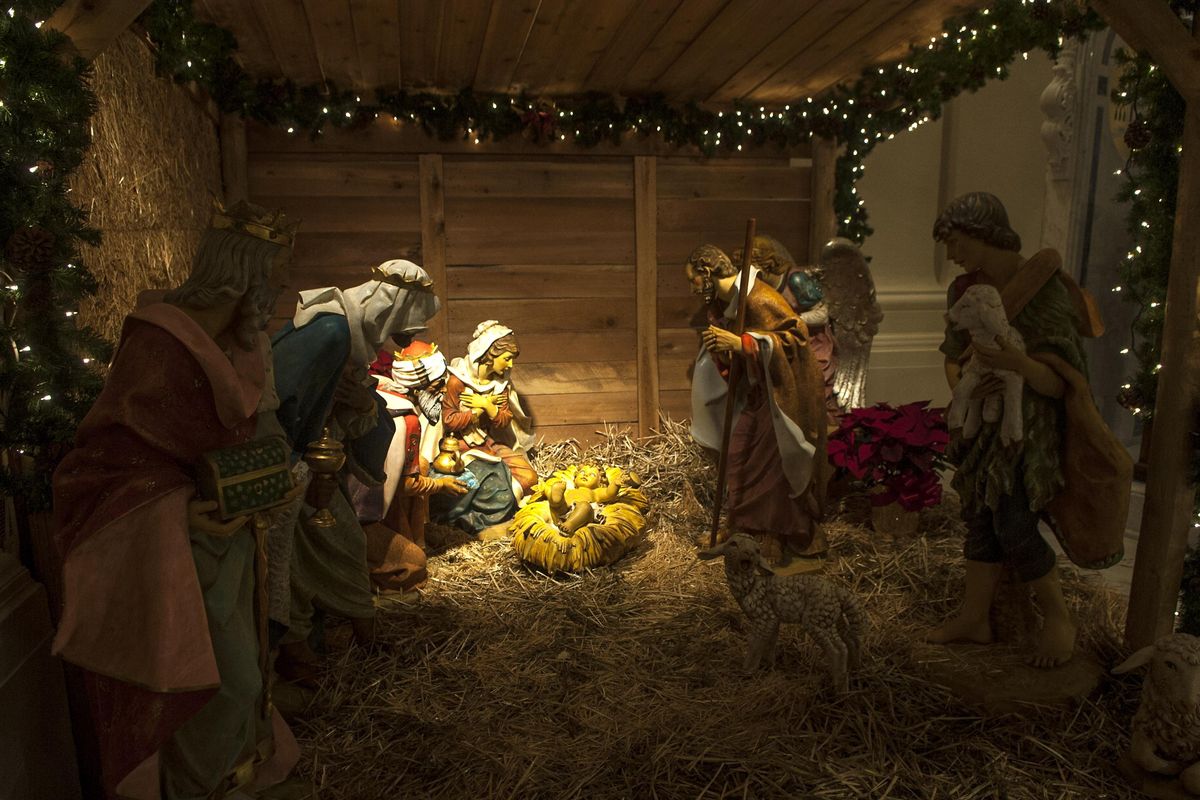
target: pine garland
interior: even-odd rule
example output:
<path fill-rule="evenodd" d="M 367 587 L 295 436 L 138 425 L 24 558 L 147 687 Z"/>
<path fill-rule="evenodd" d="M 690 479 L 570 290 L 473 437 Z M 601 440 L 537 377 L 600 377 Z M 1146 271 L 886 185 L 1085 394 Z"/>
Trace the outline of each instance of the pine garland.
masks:
<path fill-rule="evenodd" d="M 452 95 L 379 90 L 371 98 L 333 85 L 297 87 L 294 82 L 251 78 L 233 59 L 237 42 L 227 30 L 196 20 L 190 0 L 157 0 L 140 19 L 157 48 L 159 69 L 180 82 L 196 82 L 213 96 L 221 110 L 281 127 L 295 135 L 319 136 L 326 126 L 360 129 L 384 114 L 445 140 L 498 141 L 521 134 L 539 141 L 568 140 L 583 148 L 634 137 L 655 137 L 670 145 L 697 148 L 706 155 L 735 152 L 746 147 L 795 147 L 815 135 L 834 138 L 846 147 L 837 167 L 838 189 L 835 201 L 840 234 L 860 242 L 871 233 L 864 203 L 857 196 L 855 182 L 863 173 L 863 161 L 879 142 L 940 117 L 944 103 L 964 91 L 975 91 L 991 79 L 1007 77 L 1010 62 L 1035 49 L 1056 55 L 1066 36 L 1078 36 L 1103 27 L 1098 17 L 1071 0 L 998 0 L 992 8 L 969 13 L 948 23 L 944 33 L 899 62 L 866 72 L 851 86 L 842 85 L 820 97 L 803 97 L 778 109 L 737 101 L 726 110 L 712 111 L 693 104 L 671 105 L 660 96 L 620 98 L 597 94 L 549 99 L 464 92 Z"/>
<path fill-rule="evenodd" d="M 0 494 L 23 498 L 30 510 L 48 507 L 50 473 L 103 384 L 96 366 L 108 359 L 108 346 L 95 332 L 77 324 L 76 310 L 83 298 L 95 291 L 95 282 L 80 257 L 80 243 L 98 244 L 99 232 L 87 226 L 85 213 L 69 201 L 67 177 L 79 165 L 90 142 L 89 119 L 95 109 L 96 99 L 87 84 L 88 66 L 84 60 L 69 55 L 70 41 L 61 33 L 42 29 L 41 22 L 61 3 L 54 0 L 15 0 L 0 16 L 0 317 Z"/>

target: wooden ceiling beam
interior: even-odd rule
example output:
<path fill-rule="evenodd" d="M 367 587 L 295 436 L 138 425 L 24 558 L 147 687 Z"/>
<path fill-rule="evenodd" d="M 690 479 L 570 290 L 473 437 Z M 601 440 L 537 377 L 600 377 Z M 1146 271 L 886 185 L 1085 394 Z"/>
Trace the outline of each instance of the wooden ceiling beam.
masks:
<path fill-rule="evenodd" d="M 1121 38 L 1136 50 L 1147 55 L 1162 69 L 1176 89 L 1191 104 L 1200 98 L 1200 41 L 1190 35 L 1187 29 L 1166 3 L 1140 0 L 1090 0 L 1092 6 Z"/>
<path fill-rule="evenodd" d="M 687 48 L 691 41 L 703 31 L 727 4 L 730 0 L 687 0 L 676 8 L 654 38 L 626 69 L 620 91 L 629 95 L 649 91 L 650 87 Z"/>
<path fill-rule="evenodd" d="M 105 49 L 150 5 L 150 0 L 66 0 L 43 25 L 66 34 L 81 57 L 91 61 Z"/>

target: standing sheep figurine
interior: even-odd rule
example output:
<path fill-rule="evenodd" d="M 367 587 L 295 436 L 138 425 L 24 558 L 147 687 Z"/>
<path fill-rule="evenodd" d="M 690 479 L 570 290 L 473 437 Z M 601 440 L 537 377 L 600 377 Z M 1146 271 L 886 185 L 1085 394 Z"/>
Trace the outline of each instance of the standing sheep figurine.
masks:
<path fill-rule="evenodd" d="M 749 648 L 744 664 L 746 672 L 756 671 L 765 655 L 769 669 L 774 667 L 776 646 L 780 624 L 784 622 L 798 622 L 825 651 L 828 669 L 836 691 L 843 692 L 848 689 L 848 669 L 856 669 L 860 663 L 862 633 L 865 628 L 865 616 L 851 592 L 821 577 L 810 575 L 777 576 L 762 556 L 756 539 L 743 534 L 735 534 L 721 544 L 698 553 L 703 560 L 724 557 L 726 578 L 732 594 L 749 620 Z"/>
<path fill-rule="evenodd" d="M 1152 664 L 1143 685 L 1140 703 L 1132 721 L 1130 757 L 1136 765 L 1150 772 L 1177 776 L 1184 789 L 1191 794 L 1200 794 L 1200 638 L 1188 634 L 1174 633 L 1161 638 L 1154 644 L 1140 649 L 1112 671 L 1119 675 L 1148 663 Z"/>

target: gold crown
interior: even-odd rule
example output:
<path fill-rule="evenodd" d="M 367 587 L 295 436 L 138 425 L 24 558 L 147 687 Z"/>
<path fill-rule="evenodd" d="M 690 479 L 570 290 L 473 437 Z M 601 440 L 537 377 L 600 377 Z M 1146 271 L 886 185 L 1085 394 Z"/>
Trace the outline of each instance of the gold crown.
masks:
<path fill-rule="evenodd" d="M 219 198 L 213 198 L 213 210 L 210 226 L 214 229 L 230 229 L 286 247 L 292 246 L 300 221 L 289 220 L 280 210 L 272 211 L 242 200 L 226 208 Z"/>
<path fill-rule="evenodd" d="M 408 355 L 399 350 L 393 351 L 393 361 L 401 361 L 411 363 L 419 362 L 439 352 L 439 349 L 436 343 L 428 343 L 430 348 L 428 352 L 418 355 Z"/>

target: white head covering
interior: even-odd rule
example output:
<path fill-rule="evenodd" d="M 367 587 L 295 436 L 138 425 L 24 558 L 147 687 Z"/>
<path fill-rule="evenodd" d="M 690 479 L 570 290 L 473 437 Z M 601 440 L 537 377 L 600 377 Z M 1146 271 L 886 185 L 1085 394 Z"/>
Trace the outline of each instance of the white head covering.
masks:
<path fill-rule="evenodd" d="M 439 310 L 439 302 L 432 290 L 432 280 L 421 267 L 407 260 L 396 259 L 385 262 L 373 270 L 377 278 L 344 291 L 336 287 L 301 291 L 293 321 L 295 328 L 303 327 L 321 313 L 334 313 L 344 315 L 349 323 L 352 341 L 351 356 L 354 363 L 365 365 L 374 361 L 381 346 L 392 334 L 414 332 L 426 329 L 428 320 Z"/>
<path fill-rule="evenodd" d="M 442 377 L 447 372 L 447 363 L 443 354 L 437 350 L 415 359 L 408 359 L 396 356 L 392 363 L 392 381 L 404 389 L 420 388 L 426 386 Z"/>
<path fill-rule="evenodd" d="M 495 320 L 487 320 L 479 324 L 474 331 L 472 340 L 469 344 L 467 350 L 468 360 L 472 365 L 478 362 L 493 344 L 500 339 L 513 333 L 512 329 Z"/>

